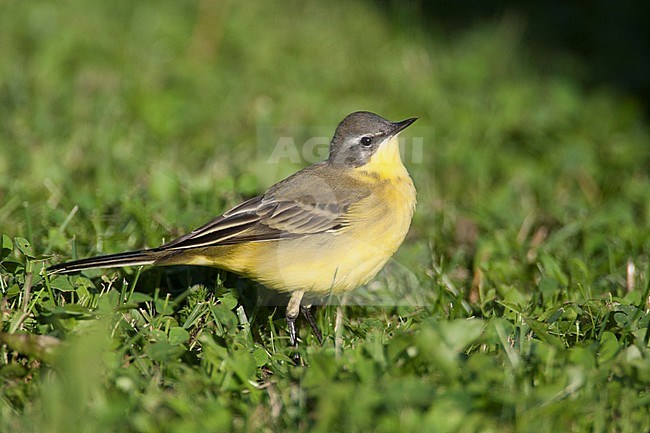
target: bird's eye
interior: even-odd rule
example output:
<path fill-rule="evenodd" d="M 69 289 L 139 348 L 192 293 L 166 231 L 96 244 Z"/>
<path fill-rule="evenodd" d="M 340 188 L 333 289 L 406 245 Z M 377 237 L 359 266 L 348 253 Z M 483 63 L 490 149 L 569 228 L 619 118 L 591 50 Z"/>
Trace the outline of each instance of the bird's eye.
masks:
<path fill-rule="evenodd" d="M 361 144 L 366 147 L 368 147 L 372 145 L 372 138 L 370 137 L 365 136 L 361 138 Z"/>

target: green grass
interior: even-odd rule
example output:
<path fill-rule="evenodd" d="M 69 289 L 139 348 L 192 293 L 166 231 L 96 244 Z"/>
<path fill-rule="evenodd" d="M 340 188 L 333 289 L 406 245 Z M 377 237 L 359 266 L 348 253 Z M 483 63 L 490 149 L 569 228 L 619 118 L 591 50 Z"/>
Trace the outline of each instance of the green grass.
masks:
<path fill-rule="evenodd" d="M 139 432 L 218 431 L 641 432 L 650 430 L 650 316 L 648 312 L 650 224 L 650 130 L 636 103 L 606 87 L 585 91 L 568 70 L 546 65 L 542 69 L 520 38 L 521 22 L 511 17 L 448 36 L 429 31 L 409 9 L 383 14 L 371 3 L 232 2 L 69 1 L 64 3 L 7 1 L 0 5 L 0 220 L 0 285 L 2 328 L 0 351 L 0 432 L 118 431 Z M 410 234 L 391 265 L 370 286 L 378 292 L 408 291 L 395 302 L 320 307 L 315 314 L 326 338 L 321 348 L 302 321 L 300 352 L 305 366 L 292 366 L 282 307 L 274 307 L 263 290 L 230 274 L 199 268 L 90 271 L 79 276 L 46 278 L 42 266 L 63 260 L 157 245 L 199 225 L 299 168 L 298 164 L 266 164 L 281 135 L 301 143 L 315 134 L 330 134 L 343 115 L 364 108 L 396 120 L 418 115 L 420 119 L 405 135 L 407 144 L 422 139 L 422 158 L 406 158 L 418 191 L 418 208 Z"/>

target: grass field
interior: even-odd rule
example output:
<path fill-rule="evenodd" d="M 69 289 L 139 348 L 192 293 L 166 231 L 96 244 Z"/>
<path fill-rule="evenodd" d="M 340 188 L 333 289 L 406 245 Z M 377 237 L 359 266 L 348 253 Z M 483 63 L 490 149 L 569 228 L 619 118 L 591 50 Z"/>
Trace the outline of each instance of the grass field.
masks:
<path fill-rule="evenodd" d="M 382 10 L 367 2 L 152 2 L 68 0 L 61 6 L 48 1 L 0 2 L 0 285 L 2 328 L 0 339 L 0 432 L 160 432 L 275 431 L 356 432 L 602 432 L 635 433 L 650 431 L 650 257 L 650 129 L 636 101 L 604 86 L 585 90 L 572 72 L 582 67 L 569 58 L 551 58 L 542 67 L 520 38 L 524 22 L 511 15 L 462 32 L 444 34 L 421 24 L 416 10 L 405 8 Z M 359 295 L 314 310 L 326 340 L 321 348 L 303 321 L 300 326 L 302 366 L 293 366 L 282 309 L 254 284 L 217 270 L 198 268 L 95 270 L 78 275 L 47 278 L 42 267 L 66 260 L 157 245 L 198 226 L 305 165 L 289 158 L 270 159 L 281 143 L 292 143 L 307 162 L 314 155 L 302 145 L 329 134 L 347 113 L 364 109 L 398 120 L 417 115 L 420 120 L 405 132 L 405 160 L 418 190 L 418 207 L 409 236 L 387 268 Z"/>

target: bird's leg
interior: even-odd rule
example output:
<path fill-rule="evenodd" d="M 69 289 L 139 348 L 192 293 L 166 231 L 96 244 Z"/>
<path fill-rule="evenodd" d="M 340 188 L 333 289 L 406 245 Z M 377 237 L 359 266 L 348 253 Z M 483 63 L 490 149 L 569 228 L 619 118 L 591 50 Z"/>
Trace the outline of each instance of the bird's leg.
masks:
<path fill-rule="evenodd" d="M 312 305 L 304 305 L 299 308 L 308 322 L 314 334 L 318 341 L 321 345 L 323 344 L 322 335 L 316 323 L 311 311 Z"/>
<path fill-rule="evenodd" d="M 300 312 L 300 305 L 305 291 L 295 291 L 291 296 L 286 309 L 286 319 L 289 331 L 290 341 L 291 346 L 297 347 L 297 336 L 295 322 Z"/>

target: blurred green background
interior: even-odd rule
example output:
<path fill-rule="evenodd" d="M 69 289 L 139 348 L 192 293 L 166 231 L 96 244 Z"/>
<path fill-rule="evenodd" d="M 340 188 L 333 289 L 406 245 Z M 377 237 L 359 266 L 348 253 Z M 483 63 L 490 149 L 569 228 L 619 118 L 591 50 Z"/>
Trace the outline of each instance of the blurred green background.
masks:
<path fill-rule="evenodd" d="M 371 1 L 9 1 L 0 4 L 0 227 L 3 234 L 2 279 L 2 431 L 212 431 L 249 429 L 255 431 L 647 431 L 650 382 L 646 304 L 650 209 L 650 135 L 648 129 L 648 2 L 511 2 Z M 415 115 L 421 119 L 405 132 L 406 163 L 418 190 L 418 207 L 410 235 L 395 258 L 428 297 L 425 308 L 346 308 L 342 325 L 333 330 L 339 310 L 330 306 L 318 312 L 328 340 L 322 349 L 303 331 L 305 368 L 289 367 L 281 314 L 270 309 L 252 314 L 252 333 L 222 281 L 187 292 L 176 300 L 164 298 L 165 273 L 146 279 L 129 295 L 139 278 L 126 271 L 124 279 L 101 278 L 102 272 L 48 282 L 36 273 L 51 254 L 58 260 L 158 245 L 199 225 L 303 166 L 299 163 L 267 163 L 280 137 L 290 137 L 299 145 L 316 135 L 329 135 L 346 113 L 367 109 L 395 121 Z M 61 339 L 65 344 L 51 357 L 35 341 L 21 347 L 15 332 Z M 391 284 L 392 268 L 378 281 Z M 408 153 L 421 142 L 421 158 Z"/>

